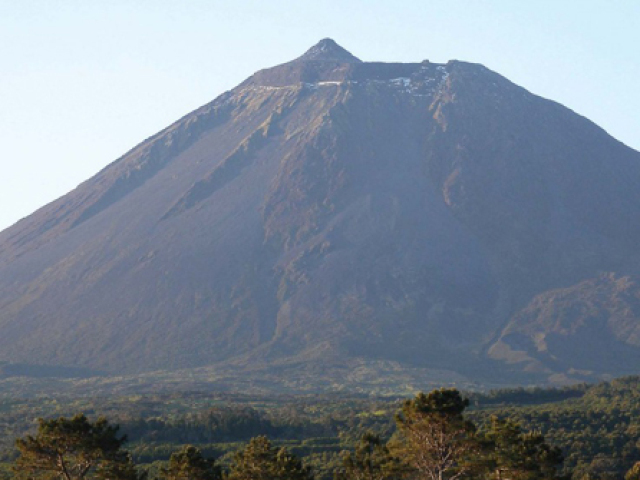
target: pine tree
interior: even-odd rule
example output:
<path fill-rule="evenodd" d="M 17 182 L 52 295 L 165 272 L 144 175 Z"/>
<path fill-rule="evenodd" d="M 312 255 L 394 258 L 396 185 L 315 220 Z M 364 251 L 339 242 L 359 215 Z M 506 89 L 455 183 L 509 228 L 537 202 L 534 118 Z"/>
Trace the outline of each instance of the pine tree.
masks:
<path fill-rule="evenodd" d="M 187 445 L 177 452 L 172 453 L 169 462 L 168 467 L 161 470 L 161 478 L 168 480 L 220 480 L 222 477 L 220 468 L 216 466 L 214 460 L 207 459 L 203 457 L 199 449 L 191 445 Z"/>
<path fill-rule="evenodd" d="M 365 433 L 356 446 L 354 453 L 348 452 L 343 456 L 343 467 L 341 471 L 335 475 L 336 480 L 388 480 L 400 477 L 402 472 L 400 461 L 396 457 L 392 456 L 386 444 L 381 441 L 380 437 L 371 433 Z"/>
<path fill-rule="evenodd" d="M 228 475 L 228 480 L 313 480 L 313 476 L 309 467 L 304 467 L 299 459 L 284 448 L 279 449 L 273 446 L 266 436 L 260 436 L 251 439 L 249 443 L 244 449 L 236 454 Z"/>
<path fill-rule="evenodd" d="M 118 427 L 109 425 L 104 417 L 92 423 L 81 413 L 70 419 L 64 417 L 48 420 L 40 419 L 37 434 L 16 440 L 16 445 L 20 454 L 13 468 L 17 478 L 38 478 L 69 480 L 82 480 L 86 478 L 106 478 L 120 480 L 131 480 L 139 478 L 128 454 L 120 449 L 126 440 L 126 436 L 118 437 Z"/>
<path fill-rule="evenodd" d="M 557 469 L 564 459 L 559 448 L 549 446 L 545 441 L 543 436 L 537 432 L 524 433 L 518 424 L 508 420 L 502 420 L 494 416 L 491 420 L 491 427 L 484 437 L 489 444 L 492 451 L 490 460 L 492 464 L 493 476 L 496 480 L 537 480 L 558 478 Z"/>
<path fill-rule="evenodd" d="M 420 393 L 414 399 L 406 401 L 396 419 L 399 434 L 399 438 L 391 444 L 393 453 L 399 457 L 416 474 L 417 478 L 428 480 L 455 480 L 473 471 L 476 467 L 476 458 L 479 451 L 479 445 L 474 436 L 476 428 L 473 423 L 464 418 L 463 413 L 468 404 L 468 400 L 462 398 L 456 389 L 439 389 L 428 394 Z"/>

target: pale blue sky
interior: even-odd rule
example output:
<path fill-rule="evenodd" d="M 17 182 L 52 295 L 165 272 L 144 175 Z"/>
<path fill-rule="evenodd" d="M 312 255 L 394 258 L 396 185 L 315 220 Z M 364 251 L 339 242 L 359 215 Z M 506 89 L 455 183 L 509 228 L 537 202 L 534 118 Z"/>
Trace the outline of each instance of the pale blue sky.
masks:
<path fill-rule="evenodd" d="M 293 59 L 323 37 L 330 37 L 364 61 L 418 61 L 447 62 L 450 58 L 481 63 L 537 94 L 558 101 L 592 120 L 627 145 L 640 150 L 640 0 L 367 0 L 267 1 L 125 0 L 0 0 L 0 139 L 2 146 L 0 185 L 0 230 L 75 187 L 140 141 L 237 84 L 256 70 Z"/>

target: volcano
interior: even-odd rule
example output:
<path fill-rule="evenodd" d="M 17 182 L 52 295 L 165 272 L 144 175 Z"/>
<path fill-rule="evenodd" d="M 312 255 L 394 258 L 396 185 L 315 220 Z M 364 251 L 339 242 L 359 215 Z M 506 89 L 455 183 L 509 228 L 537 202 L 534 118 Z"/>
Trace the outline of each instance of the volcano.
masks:
<path fill-rule="evenodd" d="M 211 367 L 215 369 L 233 368 L 237 375 L 283 375 L 307 371 L 306 382 L 321 388 L 319 377 L 335 382 L 349 367 L 366 365 L 381 377 L 419 372 L 426 377 L 492 383 L 567 382 L 640 372 L 640 154 L 619 142 L 589 120 L 554 102 L 538 97 L 481 65 L 452 60 L 445 64 L 364 62 L 327 38 L 291 62 L 257 72 L 244 82 L 149 138 L 72 191 L 0 233 L 0 360 L 52 368 L 73 367 L 117 375 Z"/>

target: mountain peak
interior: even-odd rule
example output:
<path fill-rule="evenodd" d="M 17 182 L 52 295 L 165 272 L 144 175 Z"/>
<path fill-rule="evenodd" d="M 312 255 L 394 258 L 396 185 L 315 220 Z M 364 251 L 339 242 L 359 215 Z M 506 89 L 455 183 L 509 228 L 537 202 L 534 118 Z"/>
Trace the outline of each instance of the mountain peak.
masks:
<path fill-rule="evenodd" d="M 297 59 L 297 61 L 335 61 L 343 63 L 362 63 L 362 61 L 353 55 L 330 38 L 324 38 Z"/>
<path fill-rule="evenodd" d="M 243 389 L 247 390 L 399 392 L 408 386 L 451 382 L 472 387 L 582 381 L 640 373 L 640 195 L 640 153 L 623 146 L 592 123 L 560 105 L 533 95 L 480 65 L 456 61 L 449 64 L 362 62 L 327 38 L 298 59 L 256 72 L 246 81 L 148 139 L 66 195 L 0 233 L 0 376 L 17 375 L 15 368 L 5 372 L 2 362 L 26 365 L 30 375 L 83 376 L 97 370 L 107 375 L 157 371 L 144 377 L 109 377 L 104 383 L 115 390 L 141 379 L 138 390 L 157 380 L 153 388 Z M 364 373 L 356 378 L 344 374 L 355 369 Z"/>

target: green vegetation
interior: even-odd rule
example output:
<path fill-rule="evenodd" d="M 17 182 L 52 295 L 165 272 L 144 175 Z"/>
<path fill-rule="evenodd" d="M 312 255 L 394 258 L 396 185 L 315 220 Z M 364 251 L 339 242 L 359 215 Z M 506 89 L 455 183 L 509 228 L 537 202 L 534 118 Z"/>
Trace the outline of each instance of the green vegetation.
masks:
<path fill-rule="evenodd" d="M 531 405 L 509 405 L 495 406 L 489 409 L 480 409 L 472 415 L 480 423 L 486 423 L 489 419 L 488 413 L 517 422 L 525 429 L 540 432 L 551 444 L 559 446 L 565 455 L 565 472 L 572 472 L 574 479 L 620 479 L 636 462 L 640 461 L 640 377 L 629 377 L 585 388 L 583 395 L 562 401 Z"/>
<path fill-rule="evenodd" d="M 392 452 L 409 469 L 416 472 L 419 479 L 440 480 L 444 478 L 455 479 L 471 473 L 476 465 L 484 459 L 481 453 L 480 442 L 476 435 L 476 426 L 464 417 L 463 413 L 470 402 L 463 399 L 457 390 L 443 390 L 434 391 L 428 395 L 421 393 L 412 400 L 407 400 L 396 418 L 399 433 L 392 443 Z"/>
<path fill-rule="evenodd" d="M 16 441 L 16 445 L 20 453 L 14 465 L 14 470 L 17 478 L 57 478 L 65 480 L 82 480 L 86 478 L 129 480 L 137 480 L 138 476 L 129 455 L 121 448 L 127 437 L 117 437 L 118 428 L 109 425 L 106 419 L 100 418 L 95 422 L 91 422 L 81 413 L 70 419 L 62 417 L 50 420 L 39 419 L 38 433 L 34 436 L 29 435 Z"/>
<path fill-rule="evenodd" d="M 221 469 L 216 465 L 214 460 L 208 459 L 204 457 L 199 449 L 191 445 L 187 445 L 179 451 L 172 454 L 169 460 L 168 467 L 161 469 L 161 477 L 165 480 L 187 480 L 191 479 L 208 480 L 221 480 Z"/>
<path fill-rule="evenodd" d="M 236 453 L 227 476 L 228 480 L 270 480 L 274 479 L 285 480 L 312 480 L 313 476 L 310 467 L 302 465 L 301 461 L 294 455 L 290 454 L 285 447 L 277 448 L 264 436 L 260 436 L 251 439 L 244 449 Z"/>
<path fill-rule="evenodd" d="M 336 480 L 384 480 L 396 474 L 401 468 L 399 460 L 391 454 L 387 445 L 381 441 L 380 437 L 369 433 L 365 433 L 355 447 L 355 452 L 346 452 L 343 456 L 342 465 L 342 469 L 336 472 Z"/>
<path fill-rule="evenodd" d="M 98 421 L 98 414 L 106 416 L 128 439 L 126 446 L 133 462 L 151 478 L 175 479 L 192 477 L 189 468 L 200 468 L 197 478 L 215 478 L 240 463 L 241 455 L 253 455 L 260 445 L 266 457 L 281 460 L 264 469 L 291 468 L 291 475 L 307 475 L 305 468 L 310 466 L 316 478 L 380 480 L 407 473 L 409 466 L 423 478 L 434 476 L 412 456 L 425 433 L 437 431 L 454 460 L 438 466 L 435 474 L 448 478 L 470 476 L 496 479 L 517 478 L 551 478 L 563 456 L 564 461 L 557 473 L 578 480 L 638 478 L 640 455 L 640 378 L 629 377 L 593 386 L 581 385 L 559 389 L 514 389 L 457 395 L 451 390 L 440 390 L 408 400 L 341 395 L 271 396 L 187 393 L 183 394 L 85 398 L 46 397 L 35 399 L 0 398 L 1 476 L 9 477 L 20 451 L 14 447 L 16 438 L 37 437 L 40 426 L 83 411 L 90 425 Z M 422 458 L 429 458 L 432 466 L 437 451 L 422 451 Z M 36 421 L 39 416 L 48 420 Z"/>

